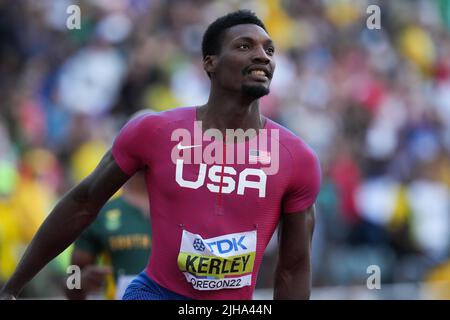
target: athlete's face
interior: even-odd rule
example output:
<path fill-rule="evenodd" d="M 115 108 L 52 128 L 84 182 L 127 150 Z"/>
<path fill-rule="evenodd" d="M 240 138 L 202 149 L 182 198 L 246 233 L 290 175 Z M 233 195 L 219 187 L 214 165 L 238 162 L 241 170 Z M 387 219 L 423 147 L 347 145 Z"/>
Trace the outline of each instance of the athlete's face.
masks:
<path fill-rule="evenodd" d="M 272 41 L 264 29 L 254 24 L 243 24 L 234 26 L 226 30 L 223 37 L 221 49 L 219 54 L 210 58 L 210 70 L 206 70 L 212 73 L 216 84 L 230 90 L 236 90 L 256 99 L 268 94 L 271 81 L 275 67 L 274 56 L 275 49 Z"/>

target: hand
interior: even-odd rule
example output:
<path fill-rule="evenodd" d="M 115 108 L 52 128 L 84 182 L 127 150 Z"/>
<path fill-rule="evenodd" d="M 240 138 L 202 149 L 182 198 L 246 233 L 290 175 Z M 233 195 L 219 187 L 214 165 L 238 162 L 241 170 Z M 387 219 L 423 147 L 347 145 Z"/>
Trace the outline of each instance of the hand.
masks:
<path fill-rule="evenodd" d="M 111 267 L 106 267 L 100 266 L 90 265 L 82 268 L 81 283 L 81 290 L 85 293 L 95 292 L 99 292 L 102 288 L 104 284 L 106 276 L 112 272 Z"/>

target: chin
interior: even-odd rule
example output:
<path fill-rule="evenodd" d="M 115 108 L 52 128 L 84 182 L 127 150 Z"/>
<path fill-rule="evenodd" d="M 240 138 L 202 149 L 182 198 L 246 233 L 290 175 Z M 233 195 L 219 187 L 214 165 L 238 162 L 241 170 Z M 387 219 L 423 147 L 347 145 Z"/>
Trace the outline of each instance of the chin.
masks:
<path fill-rule="evenodd" d="M 242 92 L 247 95 L 253 98 L 258 99 L 270 93 L 270 89 L 269 88 L 262 85 L 243 85 L 242 88 Z"/>

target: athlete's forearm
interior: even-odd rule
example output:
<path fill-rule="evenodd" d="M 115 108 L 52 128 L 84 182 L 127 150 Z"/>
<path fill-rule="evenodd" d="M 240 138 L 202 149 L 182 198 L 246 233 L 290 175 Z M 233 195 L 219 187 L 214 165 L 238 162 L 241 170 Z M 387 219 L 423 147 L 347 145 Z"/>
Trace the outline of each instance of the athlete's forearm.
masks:
<path fill-rule="evenodd" d="M 306 262 L 295 268 L 284 268 L 280 266 L 277 267 L 275 278 L 274 295 L 274 300 L 307 300 L 310 298 L 311 286 L 311 270 L 309 262 Z"/>
<path fill-rule="evenodd" d="M 86 226 L 90 224 L 95 218 L 97 212 L 92 208 L 88 208 L 74 197 L 76 191 L 72 191 L 60 201 L 52 211 L 39 229 L 26 250 L 16 270 L 10 279 L 5 285 L 2 291 L 17 296 L 25 285 L 50 261 L 70 245 L 79 236 Z"/>
<path fill-rule="evenodd" d="M 31 242 L 21 260 L 15 272 L 5 286 L 0 292 L 0 296 L 5 293 L 17 296 L 25 285 L 29 281 L 52 259 L 68 247 L 95 218 L 101 208 L 112 195 L 129 179 L 129 176 L 122 172 L 116 163 L 112 155 L 111 151 L 108 151 L 102 159 L 94 171 L 85 179 L 62 198 L 46 219 Z"/>

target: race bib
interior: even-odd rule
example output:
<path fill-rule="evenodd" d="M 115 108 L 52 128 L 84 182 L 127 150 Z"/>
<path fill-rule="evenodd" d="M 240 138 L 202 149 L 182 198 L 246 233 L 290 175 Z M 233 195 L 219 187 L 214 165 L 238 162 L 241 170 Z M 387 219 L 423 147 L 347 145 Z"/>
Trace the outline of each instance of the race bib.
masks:
<path fill-rule="evenodd" d="M 178 260 L 178 266 L 185 276 L 187 281 L 192 284 L 193 288 L 199 290 L 209 290 L 234 289 L 252 285 L 251 284 L 256 251 L 256 246 L 257 232 L 254 231 L 230 234 L 212 238 L 204 239 L 199 235 L 183 230 L 183 232 Z"/>

